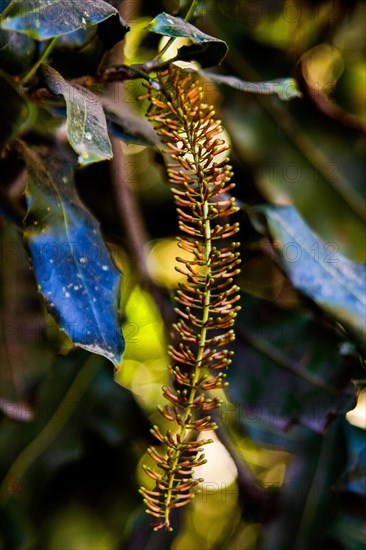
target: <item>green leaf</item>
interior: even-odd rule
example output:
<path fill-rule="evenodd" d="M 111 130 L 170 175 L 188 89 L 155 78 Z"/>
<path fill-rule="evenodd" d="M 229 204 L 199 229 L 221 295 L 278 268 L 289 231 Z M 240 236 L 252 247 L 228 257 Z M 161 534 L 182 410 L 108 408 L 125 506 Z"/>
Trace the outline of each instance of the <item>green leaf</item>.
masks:
<path fill-rule="evenodd" d="M 20 214 L 20 210 L 16 207 L 0 186 L 0 216 L 6 219 L 16 226 L 21 228 L 22 224 L 21 222 L 22 218 Z"/>
<path fill-rule="evenodd" d="M 41 149 L 36 154 L 23 145 L 20 148 L 27 165 L 28 179 L 26 194 L 28 210 L 24 223 L 24 239 L 30 254 L 39 289 L 45 300 L 49 311 L 56 319 L 60 326 L 76 345 L 106 357 L 116 364 L 120 362 L 124 346 L 119 321 L 118 311 L 121 276 L 111 260 L 110 254 L 103 241 L 98 223 L 80 201 L 74 188 L 72 169 L 67 159 L 59 159 L 53 151 Z"/>
<path fill-rule="evenodd" d="M 138 493 L 134 473 L 136 469 L 136 453 L 132 452 L 132 443 L 141 440 L 150 441 L 149 424 L 129 391 L 116 383 L 112 365 L 102 357 L 92 357 L 81 350 L 76 350 L 66 356 L 59 356 L 48 372 L 39 379 L 31 408 L 19 412 L 27 422 L 18 422 L 8 419 L 3 420 L 0 436 L 0 447 L 7 450 L 0 455 L 0 480 L 6 482 L 2 487 L 2 505 L 12 496 L 20 496 L 26 492 L 31 500 L 35 497 L 38 506 L 43 509 L 42 516 L 49 514 L 50 502 L 49 491 L 64 469 L 69 474 L 59 490 L 68 495 L 77 482 L 79 488 L 84 485 L 81 494 L 85 494 L 86 487 L 94 486 L 93 492 L 113 493 L 112 502 L 114 506 L 119 498 L 138 504 Z M 119 460 L 124 467 L 115 469 L 110 467 L 111 460 Z M 101 475 L 95 476 L 95 463 L 96 459 L 101 467 Z M 70 476 L 70 464 L 79 471 L 76 477 Z M 20 497 L 17 506 L 25 504 Z M 90 453 L 89 443 L 93 449 Z"/>
<path fill-rule="evenodd" d="M 253 209 L 254 213 L 264 214 L 266 218 L 270 235 L 273 241 L 276 241 L 275 250 L 279 262 L 295 287 L 313 300 L 335 320 L 345 327 L 353 337 L 362 343 L 366 335 L 365 320 L 366 294 L 366 264 L 353 262 L 342 256 L 338 250 L 337 243 L 325 243 L 314 233 L 310 229 L 293 207 L 283 206 L 264 206 Z M 254 223 L 258 224 L 258 218 L 254 218 Z M 263 232 L 263 225 L 258 228 Z"/>
<path fill-rule="evenodd" d="M 108 3 L 101 0 L 86 0 L 75 2 L 71 2 L 67 0 L 14 0 L 7 10 L 6 16 L 1 25 L 4 29 L 20 32 L 38 40 L 45 40 L 72 32 L 81 28 L 86 28 L 96 24 L 112 16 L 118 15 L 118 11 Z"/>
<path fill-rule="evenodd" d="M 348 491 L 366 497 L 366 453 L 365 434 L 364 430 L 345 422 L 344 425 L 348 454 L 348 458 L 347 465 L 341 479 L 341 490 Z"/>
<path fill-rule="evenodd" d="M 4 140 L 12 138 L 19 134 L 30 125 L 33 115 L 30 105 L 26 99 L 9 78 L 5 74 L 0 71 L 0 95 L 1 99 L 0 106 L 0 118 L 1 122 L 0 127 L 0 145 Z"/>
<path fill-rule="evenodd" d="M 258 435 L 252 430 L 261 423 L 263 431 L 265 425 L 280 432 L 296 424 L 305 426 L 313 431 L 321 433 L 327 425 L 330 417 L 345 413 L 353 407 L 355 402 L 354 386 L 348 381 L 358 370 L 359 362 L 357 358 L 352 361 L 340 355 L 339 350 L 342 340 L 331 330 L 315 319 L 310 313 L 299 310 L 285 310 L 268 301 L 244 295 L 242 302 L 242 308 L 236 320 L 236 341 L 234 348 L 233 366 L 228 372 L 228 394 L 232 402 L 227 411 L 227 418 L 237 418 L 246 430 L 251 432 L 254 439 L 258 439 Z M 230 410 L 237 410 L 237 415 L 230 415 Z"/>
<path fill-rule="evenodd" d="M 9 74 L 18 76 L 28 69 L 35 62 L 37 54 L 36 47 L 36 43 L 33 39 L 15 32 L 0 29 L 0 67 Z"/>
<path fill-rule="evenodd" d="M 11 2 L 11 0 L 0 0 L 0 14 L 3 13 L 8 6 Z"/>
<path fill-rule="evenodd" d="M 364 503 L 362 502 L 356 506 L 350 506 L 349 498 L 340 503 L 338 512 L 333 522 L 329 525 L 328 530 L 331 537 L 332 547 L 335 548 L 335 540 L 339 549 L 354 550 L 364 550 L 365 544 L 365 530 L 364 507 Z"/>
<path fill-rule="evenodd" d="M 349 149 L 348 144 L 348 136 L 346 132 L 330 132 L 328 127 L 319 123 L 317 116 L 312 117 L 302 106 L 293 104 L 295 111 L 287 104 L 277 101 L 274 106 L 269 97 L 249 95 L 245 96 L 228 87 L 225 91 L 228 107 L 225 111 L 225 126 L 231 137 L 242 163 L 249 166 L 255 180 L 255 186 L 269 204 L 290 204 L 296 208 L 312 228 L 327 242 L 333 241 L 335 235 L 344 255 L 355 261 L 365 261 L 364 225 L 360 219 L 365 217 L 362 183 L 363 179 L 363 157 L 361 148 Z"/>
<path fill-rule="evenodd" d="M 57 95 L 61 95 L 65 98 L 67 113 L 67 133 L 70 144 L 79 155 L 78 159 L 80 164 L 85 165 L 92 163 L 109 159 L 113 156 L 111 144 L 109 139 L 105 115 L 99 99 L 96 95 L 85 89 L 79 86 L 71 85 L 54 69 L 47 65 L 42 65 L 41 72 L 48 88 L 51 92 Z"/>
<path fill-rule="evenodd" d="M 156 17 L 147 27 L 149 31 L 174 38 L 187 38 L 194 44 L 191 46 L 184 46 L 180 48 L 177 57 L 181 59 L 198 60 L 203 67 L 209 67 L 219 64 L 226 55 L 228 48 L 225 42 L 217 38 L 211 36 L 204 33 L 194 26 L 181 18 L 172 16 L 163 12 Z"/>
<path fill-rule="evenodd" d="M 112 49 L 114 45 L 122 40 L 130 28 L 126 22 L 117 13 L 115 17 L 109 18 L 98 24 L 97 29 L 97 34 L 102 43 L 104 48 L 108 50 Z"/>
<path fill-rule="evenodd" d="M 292 78 L 281 78 L 269 81 L 261 82 L 248 82 L 232 76 L 227 76 L 201 71 L 202 76 L 207 77 L 215 83 L 229 86 L 243 92 L 254 93 L 263 95 L 276 94 L 281 100 L 286 101 L 303 96 L 298 88 L 296 80 Z"/>
<path fill-rule="evenodd" d="M 43 374 L 53 364 L 55 351 L 48 344 L 45 337 L 48 326 L 41 304 L 35 299 L 34 278 L 29 269 L 29 262 L 22 240 L 22 231 L 9 224 L 0 224 L 0 252 L 2 260 L 2 271 L 0 281 L 0 329 L 1 333 L 0 344 L 0 400 L 4 406 L 0 406 L 6 414 L 16 416 L 21 420 L 23 411 L 25 419 L 29 416 L 24 408 L 29 388 L 35 384 Z M 19 226 L 22 230 L 22 215 Z M 3 207 L 0 203 L 0 215 Z"/>
<path fill-rule="evenodd" d="M 315 434 L 306 434 L 302 439 L 299 449 L 287 467 L 285 478 L 281 486 L 276 512 L 265 528 L 262 546 L 263 550 L 295 550 L 314 548 L 325 548 L 332 547 L 326 539 L 326 528 L 332 520 L 334 513 L 335 485 L 346 462 L 345 444 L 342 426 L 344 419 L 339 418 L 331 423 L 323 435 Z"/>

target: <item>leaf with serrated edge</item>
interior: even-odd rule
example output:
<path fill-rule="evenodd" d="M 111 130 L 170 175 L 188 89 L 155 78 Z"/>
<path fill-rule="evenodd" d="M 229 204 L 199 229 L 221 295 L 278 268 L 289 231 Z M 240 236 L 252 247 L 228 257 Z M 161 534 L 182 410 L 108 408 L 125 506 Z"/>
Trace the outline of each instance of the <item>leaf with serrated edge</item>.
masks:
<path fill-rule="evenodd" d="M 111 144 L 108 135 L 107 125 L 105 115 L 99 98 L 91 92 L 81 87 L 75 85 L 71 85 L 54 69 L 47 65 L 42 65 L 41 72 L 48 88 L 51 92 L 57 95 L 61 95 L 65 98 L 67 113 L 67 133 L 70 144 L 79 155 L 79 163 L 84 165 L 109 159 L 113 156 Z"/>
<path fill-rule="evenodd" d="M 112 6 L 102 0 L 85 0 L 78 2 L 71 0 L 13 0 L 12 4 L 8 11 L 4 20 L 1 25 L 4 29 L 20 32 L 38 40 L 45 40 L 72 32 L 81 28 L 85 28 L 98 23 L 114 15 L 118 15 L 118 11 Z"/>
<path fill-rule="evenodd" d="M 295 208 L 286 206 L 264 206 L 252 209 L 265 215 L 272 238 L 277 241 L 276 250 L 280 255 L 281 264 L 287 273 L 294 286 L 312 299 L 330 315 L 345 327 L 358 341 L 363 342 L 365 337 L 366 279 L 366 264 L 358 263 L 349 260 L 341 255 L 334 246 L 329 248 L 333 243 L 324 243 L 317 235 L 313 233 L 300 216 Z"/>
<path fill-rule="evenodd" d="M 39 290 L 46 301 L 47 308 L 75 345 L 106 357 L 115 364 L 119 364 L 124 348 L 124 343 L 119 323 L 118 314 L 121 275 L 112 262 L 110 254 L 104 243 L 98 223 L 78 198 L 73 184 L 72 169 L 68 160 L 58 158 L 53 151 L 40 149 L 35 152 L 23 145 L 19 147 L 26 163 L 28 176 L 26 195 L 28 209 L 24 224 L 24 240 L 29 251 Z"/>

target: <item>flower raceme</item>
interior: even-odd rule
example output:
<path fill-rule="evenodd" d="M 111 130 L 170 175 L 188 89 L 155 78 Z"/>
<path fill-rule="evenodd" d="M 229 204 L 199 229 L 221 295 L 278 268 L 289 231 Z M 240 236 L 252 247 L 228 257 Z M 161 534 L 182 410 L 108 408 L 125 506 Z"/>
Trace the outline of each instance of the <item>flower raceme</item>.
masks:
<path fill-rule="evenodd" d="M 164 151 L 166 157 L 169 180 L 175 199 L 180 229 L 184 235 L 177 237 L 178 245 L 189 259 L 177 258 L 177 269 L 184 277 L 176 293 L 178 321 L 174 326 L 177 336 L 177 344 L 168 350 L 172 361 L 169 369 L 174 381 L 174 388 L 164 387 L 163 392 L 168 404 L 158 410 L 173 427 L 164 435 L 156 425 L 152 432 L 165 451 L 152 447 L 147 450 L 156 463 L 156 468 L 144 467 L 145 473 L 156 482 L 154 489 L 140 488 L 148 513 L 157 518 L 153 525 L 156 530 L 163 528 L 171 530 L 170 510 L 186 505 L 194 498 L 201 480 L 194 477 L 194 470 L 205 462 L 203 447 L 212 440 L 197 440 L 198 432 L 216 429 L 216 424 L 208 413 L 221 405 L 220 398 L 211 395 L 214 390 L 226 388 L 225 371 L 231 362 L 232 351 L 226 348 L 234 339 L 233 324 L 238 311 L 239 289 L 233 282 L 239 271 L 239 244 L 230 240 L 239 229 L 237 223 L 227 223 L 228 217 L 238 211 L 234 199 L 227 194 L 235 185 L 230 182 L 232 174 L 227 158 L 222 158 L 227 147 L 220 137 L 222 130 L 220 121 L 216 120 L 214 108 L 204 102 L 204 95 L 195 75 L 172 65 L 168 69 L 158 75 L 160 90 L 147 84 L 149 105 L 147 115 L 166 147 Z"/>

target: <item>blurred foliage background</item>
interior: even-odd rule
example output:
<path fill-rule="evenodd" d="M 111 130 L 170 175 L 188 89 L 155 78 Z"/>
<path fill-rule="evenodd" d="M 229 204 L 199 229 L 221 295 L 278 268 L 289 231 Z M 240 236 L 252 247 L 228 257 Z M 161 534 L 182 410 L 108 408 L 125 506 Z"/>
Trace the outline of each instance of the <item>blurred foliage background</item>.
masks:
<path fill-rule="evenodd" d="M 108 361 L 73 348 L 46 312 L 37 292 L 18 231 L 0 219 L 0 357 L 1 365 L 0 548 L 67 550 L 162 549 L 299 550 L 308 548 L 362 550 L 366 539 L 365 365 L 359 354 L 362 347 L 296 286 L 274 256 L 281 243 L 253 222 L 251 208 L 265 204 L 294 206 L 319 240 L 314 243 L 314 264 L 319 245 L 334 259 L 343 256 L 354 262 L 365 262 L 364 154 L 365 150 L 365 36 L 366 4 L 361 0 L 259 0 L 201 1 L 195 24 L 203 31 L 226 41 L 230 50 L 217 72 L 256 82 L 284 77 L 296 78 L 303 97 L 283 103 L 278 97 L 244 93 L 203 80 L 208 102 L 213 103 L 224 125 L 236 182 L 235 195 L 244 207 L 240 215 L 243 267 L 239 282 L 242 293 L 234 360 L 228 375 L 230 384 L 218 420 L 221 426 L 207 453 L 209 463 L 196 474 L 205 479 L 201 492 L 190 507 L 176 515 L 174 533 L 152 533 L 137 487 L 146 481 L 141 465 L 150 461 L 144 450 L 153 441 L 148 428 L 158 420 L 156 406 L 163 403 L 161 388 L 167 381 L 169 326 L 175 315 L 172 300 L 179 276 L 175 269 L 177 223 L 175 209 L 160 153 L 150 147 L 115 140 L 116 159 L 78 170 L 77 181 L 79 196 L 100 221 L 115 261 L 124 276 L 121 300 L 126 351 L 116 374 Z M 98 37 L 73 34 L 63 37 L 52 54 L 52 65 L 68 78 L 94 73 L 101 62 L 140 63 L 152 58 L 165 39 L 146 31 L 146 24 L 162 10 L 175 15 L 185 13 L 190 2 L 126 0 L 118 6 L 132 29 L 107 55 Z M 118 121 L 125 117 L 142 118 L 146 105 L 136 99 L 145 91 L 139 80 L 116 84 L 106 91 Z M 38 44 L 20 34 L 23 43 L 0 42 L 1 69 L 14 76 L 23 73 L 34 61 Z M 1 160 L 1 188 L 15 203 L 21 205 L 24 185 L 18 159 L 11 156 Z M 61 121 L 43 111 L 34 123 L 35 131 L 53 129 L 62 138 Z M 119 195 L 113 183 L 116 169 L 122 175 L 125 190 Z"/>

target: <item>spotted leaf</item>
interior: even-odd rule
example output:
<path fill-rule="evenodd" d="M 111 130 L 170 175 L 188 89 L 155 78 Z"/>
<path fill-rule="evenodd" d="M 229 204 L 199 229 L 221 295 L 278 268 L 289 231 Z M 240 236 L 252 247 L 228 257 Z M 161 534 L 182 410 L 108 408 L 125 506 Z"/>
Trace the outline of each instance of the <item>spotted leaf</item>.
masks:
<path fill-rule="evenodd" d="M 40 149 L 33 151 L 22 144 L 21 151 L 26 162 L 28 176 L 26 196 L 28 210 L 24 222 L 24 239 L 30 255 L 39 290 L 46 302 L 48 310 L 55 318 L 63 330 L 71 339 L 75 345 L 106 357 L 116 364 L 120 362 L 124 344 L 118 317 L 118 311 L 121 276 L 113 263 L 109 252 L 103 240 L 98 223 L 81 202 L 74 188 L 72 167 L 68 161 L 57 157 L 54 151 Z"/>
<path fill-rule="evenodd" d="M 66 102 L 67 118 L 67 132 L 69 143 L 79 155 L 78 159 L 80 164 L 84 165 L 109 159 L 113 156 L 111 145 L 108 135 L 107 125 L 104 112 L 99 99 L 96 95 L 85 89 L 75 85 L 71 85 L 54 69 L 47 65 L 43 65 L 41 72 L 48 88 L 52 93 L 63 96 Z"/>

